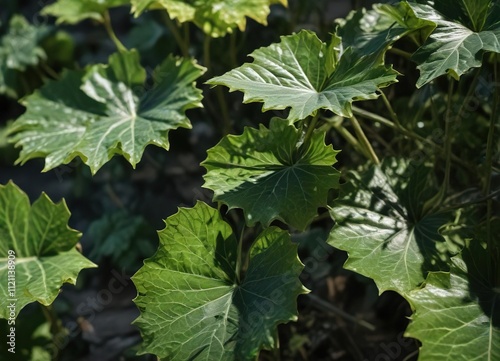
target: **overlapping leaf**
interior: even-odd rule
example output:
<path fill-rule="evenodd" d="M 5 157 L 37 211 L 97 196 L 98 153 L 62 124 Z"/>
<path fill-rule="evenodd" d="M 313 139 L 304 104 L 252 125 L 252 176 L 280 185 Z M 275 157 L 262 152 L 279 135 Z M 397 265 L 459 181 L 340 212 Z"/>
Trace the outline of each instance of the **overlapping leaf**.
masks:
<path fill-rule="evenodd" d="M 42 10 L 42 14 L 51 15 L 57 18 L 57 23 L 64 23 L 75 24 L 86 19 L 93 19 L 102 22 L 104 21 L 103 14 L 110 8 L 130 3 L 129 0 L 57 0 L 56 2 L 47 6 Z"/>
<path fill-rule="evenodd" d="M 489 252 L 483 249 L 477 240 L 473 240 L 468 248 L 464 249 L 462 255 L 453 258 L 450 273 L 430 273 L 424 287 L 409 294 L 408 298 L 415 311 L 407 331 L 407 335 L 418 339 L 423 343 L 420 351 L 420 360 L 441 360 L 445 361 L 500 360 L 500 289 L 491 282 L 491 274 L 488 269 Z"/>
<path fill-rule="evenodd" d="M 68 227 L 69 212 L 64 201 L 55 205 L 44 193 L 31 207 L 27 195 L 11 182 L 4 186 L 0 184 L 0 278 L 5 281 L 0 283 L 0 318 L 8 318 L 10 310 L 6 307 L 11 303 L 15 303 L 16 316 L 26 304 L 37 301 L 44 305 L 50 305 L 56 297 L 63 283 L 75 284 L 77 276 L 81 269 L 95 267 L 95 265 L 79 253 L 75 248 L 80 236 L 78 232 Z M 15 278 L 9 266 L 9 251 L 14 252 L 15 260 Z M 16 284 L 7 284 L 13 280 Z"/>
<path fill-rule="evenodd" d="M 417 18 L 409 5 L 405 1 L 395 5 L 383 4 L 375 4 L 372 10 L 365 11 L 365 9 L 354 11 L 344 19 L 338 20 L 341 26 L 337 29 L 337 33 L 342 39 L 342 46 L 345 48 L 352 47 L 356 53 L 362 55 L 379 54 L 383 55 L 388 48 L 394 43 L 403 37 L 417 31 L 422 31 L 422 37 L 426 38 L 435 27 L 433 22 Z"/>
<path fill-rule="evenodd" d="M 374 279 L 380 291 L 395 290 L 403 294 L 419 286 L 424 281 L 428 271 L 446 270 L 447 248 L 443 238 L 438 231 L 441 225 L 445 224 L 449 218 L 448 213 L 439 213 L 423 214 L 423 204 L 437 191 L 429 176 L 429 169 L 423 166 L 414 167 L 407 161 L 388 158 L 379 166 L 372 166 L 361 174 L 353 173 L 349 182 L 341 187 L 341 194 L 330 211 L 336 223 L 330 234 L 329 243 L 333 246 L 349 252 L 345 267 Z"/>
<path fill-rule="evenodd" d="M 184 113 L 188 109 L 200 106 L 201 92 L 195 88 L 194 81 L 203 73 L 203 69 L 190 60 L 180 60 L 169 56 L 154 72 L 155 85 L 150 89 L 145 89 L 145 71 L 140 65 L 136 51 L 111 55 L 108 65 L 95 65 L 84 71 L 67 71 L 60 80 L 49 83 L 22 102 L 27 108 L 26 113 L 16 120 L 10 130 L 12 141 L 23 147 L 18 162 L 23 162 L 36 157 L 45 157 L 45 171 L 69 162 L 78 155 L 94 173 L 115 154 L 121 154 L 134 166 L 139 162 L 145 147 L 150 144 L 169 149 L 168 132 L 179 127 L 190 128 L 190 123 Z"/>
<path fill-rule="evenodd" d="M 422 47 L 414 54 L 413 59 L 419 64 L 420 76 L 416 86 L 421 86 L 444 74 L 449 74 L 457 79 L 472 68 L 481 66 L 483 53 L 486 51 L 500 53 L 500 2 L 493 0 L 444 0 L 433 2 L 428 1 L 424 4 L 408 3 L 418 18 L 435 23 L 437 27 Z"/>
<path fill-rule="evenodd" d="M 332 166 L 336 161 L 337 151 L 324 144 L 324 135 L 318 132 L 312 136 L 310 144 L 300 147 L 300 133 L 294 126 L 281 119 L 272 119 L 269 129 L 261 125 L 259 129 L 247 128 L 241 136 L 228 135 L 217 145 L 208 151 L 208 157 L 202 164 L 208 171 L 205 177 L 205 187 L 214 190 L 214 200 L 225 203 L 231 208 L 242 208 L 249 226 L 259 222 L 268 226 L 274 219 L 278 219 L 298 229 L 304 229 L 316 214 L 318 207 L 326 205 L 328 191 L 338 186 L 339 174 Z"/>
<path fill-rule="evenodd" d="M 8 32 L 0 39 L 0 94 L 6 94 L 12 97 L 17 97 L 22 91 L 21 79 L 22 73 L 29 67 L 38 65 L 40 61 L 46 59 L 47 56 L 45 52 L 40 46 L 40 41 L 43 40 L 48 33 L 48 29 L 44 26 L 36 27 L 29 24 L 24 17 L 18 15 L 14 15 L 9 22 Z"/>
<path fill-rule="evenodd" d="M 244 92 L 244 103 L 255 102 L 263 102 L 263 110 L 290 108 L 289 121 L 295 121 L 303 119 L 321 109 L 327 109 L 339 115 L 347 117 L 352 116 L 351 103 L 357 100 L 375 99 L 377 88 L 384 87 L 396 81 L 397 72 L 380 64 L 376 56 L 360 57 L 350 49 L 340 54 L 337 49 L 324 43 L 311 31 L 301 31 L 300 33 L 281 38 L 281 42 L 255 51 L 249 55 L 255 59 L 252 63 L 247 63 L 220 76 L 210 79 L 208 83 L 214 85 L 225 85 L 232 91 L 239 90 Z"/>
<path fill-rule="evenodd" d="M 281 3 L 286 6 L 288 0 L 178 0 L 132 0 L 133 12 L 137 16 L 149 7 L 156 8 L 160 7 L 167 10 L 171 18 L 176 19 L 181 23 L 189 21 L 193 22 L 199 27 L 208 35 L 214 37 L 220 37 L 232 32 L 236 27 L 244 32 L 246 25 L 246 16 L 262 24 L 266 25 L 268 16 L 270 11 L 269 6 L 274 3 Z"/>
<path fill-rule="evenodd" d="M 296 319 L 296 297 L 305 291 L 298 278 L 303 266 L 298 259 L 296 245 L 292 244 L 289 235 L 283 231 L 273 227 L 266 229 L 258 238 L 251 251 L 249 266 L 242 280 L 240 276 L 239 266 L 238 241 L 228 224 L 223 221 L 218 211 L 200 202 L 194 208 L 181 210 L 167 219 L 165 229 L 159 232 L 160 246 L 155 256 L 147 261 L 133 278 L 139 294 L 135 301 L 141 312 L 140 317 L 134 322 L 140 327 L 144 341 L 142 351 L 156 354 L 163 360 L 175 361 L 194 360 L 254 360 L 260 348 L 270 348 L 274 345 L 277 324 Z"/>

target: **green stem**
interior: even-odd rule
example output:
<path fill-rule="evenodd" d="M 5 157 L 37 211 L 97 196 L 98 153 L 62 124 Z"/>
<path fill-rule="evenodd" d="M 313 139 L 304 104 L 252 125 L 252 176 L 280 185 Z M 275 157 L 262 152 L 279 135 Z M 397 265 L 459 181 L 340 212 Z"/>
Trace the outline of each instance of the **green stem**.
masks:
<path fill-rule="evenodd" d="M 388 51 L 397 55 L 401 56 L 406 59 L 410 59 L 412 55 L 412 54 L 403 50 L 396 48 L 389 48 Z"/>
<path fill-rule="evenodd" d="M 189 56 L 189 47 L 187 43 L 182 37 L 176 25 L 170 17 L 168 13 L 165 11 L 162 12 L 163 16 L 163 19 L 169 30 L 174 37 L 177 44 L 182 53 L 183 57 L 188 58 Z"/>
<path fill-rule="evenodd" d="M 449 81 L 447 107 L 445 118 L 445 131 L 444 138 L 445 144 L 444 148 L 445 156 L 445 174 L 441 194 L 441 198 L 438 203 L 441 203 L 443 198 L 447 195 L 450 185 L 451 163 L 451 152 L 452 140 L 450 128 L 451 128 L 451 116 L 452 100 L 454 85 L 454 81 L 450 76 Z"/>
<path fill-rule="evenodd" d="M 383 101 L 385 105 L 389 112 L 391 118 L 396 126 L 396 127 L 401 128 L 402 128 L 401 123 L 400 123 L 397 115 L 393 109 L 388 99 L 383 91 L 379 89 L 379 94 L 380 92 Z"/>
<path fill-rule="evenodd" d="M 127 51 L 127 49 L 118 38 L 115 33 L 112 27 L 111 20 L 109 15 L 109 11 L 106 10 L 103 14 L 103 18 L 104 20 L 103 24 L 109 36 L 114 43 L 118 50 L 118 51 L 123 52 Z"/>
<path fill-rule="evenodd" d="M 350 119 L 353 126 L 355 132 L 358 138 L 360 145 L 366 150 L 368 154 L 370 159 L 377 165 L 381 164 L 375 152 L 367 138 L 360 124 L 353 114 L 353 116 Z"/>
<path fill-rule="evenodd" d="M 222 87 L 219 86 L 215 88 L 215 92 L 218 100 L 220 113 L 222 117 L 222 129 L 223 135 L 225 135 L 229 134 L 232 128 L 232 124 L 229 115 L 228 107 L 223 91 Z"/>
<path fill-rule="evenodd" d="M 308 144 L 318 121 L 319 117 L 319 111 L 317 111 L 308 124 L 306 132 L 304 139 L 303 144 Z"/>
<path fill-rule="evenodd" d="M 54 342 L 56 342 L 67 335 L 67 331 L 62 325 L 61 321 L 54 310 L 51 305 L 47 306 L 40 305 L 43 313 L 50 326 L 50 331 L 53 337 Z M 54 360 L 58 360 L 60 357 L 59 352 L 54 356 Z"/>
<path fill-rule="evenodd" d="M 236 68 L 238 66 L 237 55 L 236 42 L 237 44 L 236 37 L 236 31 L 234 31 L 234 32 L 230 34 L 230 63 L 232 68 Z"/>
<path fill-rule="evenodd" d="M 361 148 L 359 143 L 355 137 L 340 123 L 339 124 L 335 123 L 332 123 L 334 128 L 357 152 L 368 158 L 369 158 L 369 156 L 362 146 Z"/>

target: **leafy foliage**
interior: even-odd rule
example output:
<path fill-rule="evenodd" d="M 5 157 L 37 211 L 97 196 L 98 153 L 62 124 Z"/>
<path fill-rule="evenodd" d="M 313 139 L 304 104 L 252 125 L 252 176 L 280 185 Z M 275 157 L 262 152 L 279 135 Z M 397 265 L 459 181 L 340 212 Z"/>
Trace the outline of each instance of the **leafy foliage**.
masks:
<path fill-rule="evenodd" d="M 200 202 L 192 209 L 183 209 L 166 220 L 166 228 L 159 232 L 160 246 L 155 256 L 147 261 L 133 278 L 139 294 L 135 301 L 142 314 L 135 323 L 140 327 L 144 339 L 143 352 L 153 353 L 166 360 L 208 359 L 227 360 L 253 360 L 261 347 L 271 348 L 275 341 L 275 329 L 278 323 L 296 319 L 296 297 L 305 291 L 298 279 L 302 266 L 296 254 L 296 249 L 287 233 L 276 228 L 267 228 L 257 239 L 251 250 L 249 266 L 244 276 L 240 273 L 241 257 L 238 242 L 229 225 L 223 221 L 218 211 Z"/>
<path fill-rule="evenodd" d="M 301 145 L 301 133 L 292 125 L 288 125 L 283 119 L 273 119 L 268 130 L 262 124 L 259 129 L 247 128 L 241 136 L 227 136 L 216 146 L 208 151 L 208 157 L 202 164 L 208 171 L 205 177 L 205 187 L 214 190 L 214 200 L 227 204 L 230 209 L 235 207 L 244 209 L 247 224 L 252 225 L 259 222 L 267 226 L 276 218 L 296 228 L 303 230 L 317 213 L 317 208 L 326 205 L 328 191 L 338 186 L 339 173 L 331 166 L 336 162 L 336 151 L 324 144 L 324 134 L 316 133 L 312 138 L 310 143 Z"/>
<path fill-rule="evenodd" d="M 380 166 L 372 166 L 361 174 L 353 172 L 348 183 L 341 187 L 341 195 L 329 212 L 336 223 L 330 234 L 329 243 L 333 246 L 349 252 L 349 258 L 343 266 L 374 279 L 380 291 L 394 290 L 404 294 L 418 286 L 424 281 L 428 271 L 446 269 L 446 245 L 438 230 L 449 218 L 448 214 L 439 212 L 426 214 L 423 209 L 424 203 L 436 192 L 436 188 L 430 187 L 429 169 L 423 166 L 413 167 L 408 161 L 386 158 Z"/>
<path fill-rule="evenodd" d="M 56 2 L 45 7 L 42 11 L 43 14 L 50 15 L 57 17 L 57 23 L 62 23 L 75 24 L 87 19 L 92 19 L 100 22 L 104 22 L 103 14 L 110 8 L 122 5 L 128 4 L 129 0 L 57 0 Z"/>
<path fill-rule="evenodd" d="M 90 167 L 92 173 L 96 173 L 104 164 L 116 154 L 123 155 L 134 167 L 140 160 L 145 147 L 150 144 L 169 149 L 168 132 L 179 127 L 189 128 L 191 124 L 183 113 L 188 109 L 200 106 L 201 92 L 194 87 L 194 82 L 203 72 L 203 68 L 190 61 L 169 57 L 154 71 L 155 86 L 145 91 L 146 73 L 139 63 L 139 57 L 135 51 L 125 53 L 116 53 L 109 57 L 109 65 L 95 65 L 84 71 L 67 71 L 59 81 L 50 82 L 23 101 L 28 111 L 15 121 L 10 130 L 12 141 L 23 147 L 18 162 L 23 163 L 32 158 L 45 157 L 45 171 L 67 163 L 78 156 Z"/>
<path fill-rule="evenodd" d="M 9 311 L 8 306 L 12 299 L 16 299 L 16 315 L 29 303 L 36 301 L 44 305 L 50 305 L 56 297 L 63 283 L 70 283 L 75 284 L 77 276 L 81 269 L 96 266 L 79 253 L 75 248 L 79 238 L 79 233 L 67 226 L 69 212 L 64 201 L 56 205 L 44 194 L 30 207 L 28 196 L 10 181 L 6 186 L 0 185 L 0 276 L 3 280 L 8 280 L 9 262 L 9 251 L 15 252 L 15 294 L 10 294 L 7 281 L 0 283 L 0 289 L 2 296 L 0 300 L 0 318 L 8 318 Z"/>
<path fill-rule="evenodd" d="M 413 59 L 418 63 L 421 74 L 417 84 L 418 88 L 444 74 L 448 74 L 457 79 L 471 68 L 480 67 L 482 62 L 482 56 L 485 51 L 500 53 L 500 23 L 497 16 L 500 11 L 500 2 L 490 0 L 463 0 L 457 1 L 445 0 L 437 2 L 433 5 L 428 1 L 423 4 L 409 3 L 418 18 L 435 23 L 436 28 L 422 47 L 414 54 Z"/>
<path fill-rule="evenodd" d="M 439 359 L 444 361 L 473 360 L 495 360 L 500 359 L 500 291 L 491 280 L 493 276 L 488 268 L 488 260 L 490 256 L 476 239 L 463 252 L 461 256 L 453 257 L 450 273 L 430 273 L 423 288 L 410 293 L 408 297 L 415 310 L 412 320 L 407 330 L 408 336 L 420 339 L 423 343 L 420 353 L 420 359 L 425 360 Z"/>
<path fill-rule="evenodd" d="M 425 39 L 435 26 L 433 22 L 426 20 L 417 18 L 412 9 L 407 2 L 401 2 L 395 5 L 381 4 L 375 4 L 372 11 L 363 9 L 351 12 L 346 18 L 337 20 L 340 25 L 336 32 L 341 38 L 344 49 L 351 47 L 360 55 L 382 54 L 397 41 L 403 37 L 417 31 L 421 31 Z"/>
<path fill-rule="evenodd" d="M 43 26 L 37 27 L 30 25 L 25 18 L 19 15 L 15 15 L 10 20 L 7 33 L 2 36 L 0 42 L 0 94 L 4 94 L 16 98 L 22 91 L 22 87 L 21 80 L 22 72 L 26 71 L 29 67 L 36 66 L 41 60 L 45 60 L 47 56 L 40 43 L 49 33 L 48 28 Z"/>
<path fill-rule="evenodd" d="M 254 63 L 247 63 L 221 76 L 211 79 L 208 83 L 214 85 L 226 85 L 231 91 L 240 90 L 244 92 L 244 103 L 255 102 L 263 102 L 263 110 L 290 108 L 289 121 L 295 121 L 303 119 L 321 109 L 327 109 L 339 115 L 348 117 L 352 116 L 351 105 L 352 101 L 376 98 L 375 90 L 395 82 L 397 72 L 377 63 L 375 57 L 359 57 L 349 50 L 342 53 L 328 54 L 339 50 L 320 41 L 316 35 L 309 31 L 302 31 L 294 35 L 281 37 L 281 42 L 255 51 L 249 55 L 254 59 Z"/>
<path fill-rule="evenodd" d="M 143 11 L 149 7 L 156 8 L 163 8 L 167 10 L 171 18 L 176 19 L 181 23 L 190 21 L 193 22 L 207 34 L 212 37 L 220 37 L 232 32 L 235 27 L 244 32 L 246 25 L 246 16 L 262 24 L 266 25 L 268 16 L 270 11 L 269 6 L 274 3 L 281 3 L 286 6 L 288 0 L 193 0 L 132 0 L 133 11 L 136 16 L 140 15 Z"/>

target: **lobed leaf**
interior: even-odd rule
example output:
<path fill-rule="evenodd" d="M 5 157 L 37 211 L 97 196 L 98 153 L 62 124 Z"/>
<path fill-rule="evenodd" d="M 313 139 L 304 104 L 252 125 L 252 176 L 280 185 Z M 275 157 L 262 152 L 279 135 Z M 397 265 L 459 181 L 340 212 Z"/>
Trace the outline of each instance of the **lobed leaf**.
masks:
<path fill-rule="evenodd" d="M 352 47 L 356 53 L 362 56 L 377 54 L 383 56 L 388 49 L 398 40 L 408 35 L 418 31 L 422 32 L 422 37 L 426 38 L 435 27 L 434 22 L 417 18 L 411 7 L 405 1 L 394 5 L 388 4 L 377 4 L 373 5 L 373 10 L 368 10 L 363 9 L 351 12 L 345 19 L 337 20 L 340 25 L 337 30 L 337 34 L 341 37 L 343 49 Z"/>
<path fill-rule="evenodd" d="M 298 278 L 303 266 L 298 259 L 296 245 L 292 244 L 289 235 L 276 227 L 267 228 L 257 239 L 251 250 L 249 265 L 244 278 L 240 274 L 238 241 L 228 224 L 223 221 L 218 211 L 199 201 L 193 209 L 183 209 L 166 220 L 166 228 L 159 232 L 160 245 L 156 255 L 145 261 L 144 265 L 132 279 L 139 292 L 135 302 L 142 313 L 135 322 L 140 327 L 144 342 L 142 352 L 152 353 L 164 360 L 254 360 L 261 348 L 272 348 L 276 341 L 276 325 L 297 319 L 296 297 L 305 291 Z"/>
<path fill-rule="evenodd" d="M 397 72 L 380 64 L 376 56 L 359 57 L 350 48 L 340 55 L 338 48 L 324 43 L 312 32 L 303 30 L 297 34 L 281 37 L 281 42 L 255 51 L 249 55 L 254 59 L 253 63 L 247 63 L 222 75 L 211 79 L 207 83 L 213 85 L 223 85 L 229 87 L 230 91 L 239 90 L 244 92 L 244 103 L 255 102 L 263 102 L 263 110 L 291 108 L 288 118 L 291 122 L 303 119 L 321 109 L 327 109 L 339 115 L 347 117 L 352 116 L 351 105 L 353 101 L 373 99 L 377 97 L 376 90 L 396 82 Z"/>
<path fill-rule="evenodd" d="M 410 293 L 406 296 L 415 310 L 406 332 L 409 337 L 418 338 L 422 343 L 419 356 L 422 360 L 464 361 L 477 360 L 500 360 L 500 291 L 491 280 L 493 275 L 488 271 L 488 260 L 491 254 L 480 246 L 478 241 L 474 240 L 463 251 L 461 255 L 452 258 L 452 264 L 450 273 L 430 273 L 423 288 Z"/>
<path fill-rule="evenodd" d="M 280 3 L 286 6 L 288 0 L 178 0 L 132 0 L 132 10 L 136 16 L 139 16 L 142 12 L 148 8 L 163 8 L 168 11 L 169 15 L 172 19 L 176 19 L 181 23 L 189 21 L 193 22 L 207 34 L 212 37 L 219 37 L 224 36 L 228 33 L 232 33 L 233 29 L 238 28 L 243 32 L 246 27 L 246 16 L 264 25 L 267 25 L 267 18 L 270 12 L 270 5 L 276 3 Z"/>
<path fill-rule="evenodd" d="M 36 301 L 46 306 L 51 304 L 57 296 L 63 283 L 75 284 L 77 276 L 81 269 L 96 267 L 93 263 L 80 254 L 75 248 L 80 236 L 79 232 L 69 228 L 67 224 L 70 214 L 64 201 L 54 204 L 44 193 L 31 207 L 27 195 L 11 182 L 6 185 L 0 185 L 0 278 L 5 281 L 0 283 L 0 293 L 4 296 L 0 297 L 0 318 L 9 318 L 9 310 L 7 306 L 13 302 L 15 303 L 15 315 L 17 316 L 23 307 L 32 302 Z M 15 255 L 15 286 L 11 290 L 7 281 L 12 275 L 9 268 L 9 251 L 13 251 Z"/>
<path fill-rule="evenodd" d="M 56 17 L 58 24 L 62 23 L 75 24 L 87 19 L 92 19 L 100 22 L 104 22 L 103 14 L 110 8 L 128 4 L 130 0 L 57 0 L 55 3 L 45 6 L 41 12 L 42 14 L 49 15 Z"/>
<path fill-rule="evenodd" d="M 328 191 L 338 186 L 339 172 L 332 167 L 336 160 L 337 151 L 324 143 L 324 133 L 314 133 L 309 144 L 301 146 L 301 134 L 294 126 L 281 119 L 272 119 L 269 129 L 261 125 L 259 129 L 246 128 L 242 135 L 238 136 L 229 135 L 224 138 L 213 148 L 209 150 L 207 158 L 202 164 L 207 170 L 204 187 L 214 190 L 214 201 L 219 201 L 233 208 L 243 208 L 248 226 L 259 222 L 267 226 L 276 218 L 298 229 L 304 229 L 316 214 L 318 207 L 326 206 Z"/>
<path fill-rule="evenodd" d="M 432 21 L 436 27 L 423 46 L 413 55 L 413 59 L 419 64 L 420 76 L 417 82 L 417 87 L 420 87 L 442 75 L 448 74 L 457 79 L 472 68 L 481 66 L 483 52 L 488 52 L 500 53 L 500 2 L 491 0 L 461 0 L 457 1 L 451 0 L 443 0 L 438 2 L 425 1 L 424 4 L 409 2 L 410 6 L 418 18 L 428 21 Z"/>
<path fill-rule="evenodd" d="M 93 65 L 85 71 L 67 71 L 59 81 L 50 82 L 22 102 L 27 108 L 27 112 L 15 121 L 9 131 L 12 141 L 23 147 L 18 162 L 23 163 L 32 158 L 45 157 L 45 171 L 70 162 L 76 157 L 80 157 L 90 168 L 94 174 L 110 159 L 116 154 L 123 155 L 134 167 L 140 160 L 146 146 L 151 144 L 169 149 L 168 132 L 179 127 L 190 128 L 190 123 L 184 113 L 189 109 L 201 106 L 201 92 L 195 87 L 194 82 L 205 70 L 190 60 L 181 60 L 170 56 L 156 69 L 154 75 L 155 85 L 150 89 L 146 89 L 144 83 L 146 76 L 144 69 L 140 66 L 137 51 L 110 55 L 109 65 Z"/>
<path fill-rule="evenodd" d="M 393 290 L 405 294 L 421 284 L 429 271 L 447 270 L 446 260 L 449 252 L 443 238 L 439 233 L 439 229 L 451 216 L 447 213 L 440 212 L 425 214 L 422 208 L 425 202 L 438 191 L 429 180 L 430 169 L 424 166 L 414 167 L 407 161 L 388 158 L 379 166 L 372 166 L 361 174 L 353 173 L 349 182 L 342 186 L 340 196 L 330 210 L 331 215 L 336 223 L 331 232 L 328 243 L 337 248 L 347 251 L 349 255 L 344 267 L 374 279 L 380 291 Z"/>

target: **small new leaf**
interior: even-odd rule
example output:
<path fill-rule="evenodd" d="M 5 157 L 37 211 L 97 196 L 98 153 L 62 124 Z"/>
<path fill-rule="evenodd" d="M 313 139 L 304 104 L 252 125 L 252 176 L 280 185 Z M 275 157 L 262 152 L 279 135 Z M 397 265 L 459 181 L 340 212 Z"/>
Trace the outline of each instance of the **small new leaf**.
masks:
<path fill-rule="evenodd" d="M 5 281 L 0 283 L 0 318 L 8 318 L 10 313 L 9 304 L 15 302 L 14 312 L 16 317 L 23 307 L 32 302 L 36 301 L 46 306 L 51 304 L 57 296 L 63 283 L 75 284 L 78 273 L 85 268 L 97 267 L 77 251 L 75 246 L 80 237 L 80 233 L 70 228 L 67 224 L 70 214 L 64 201 L 54 204 L 44 193 L 30 208 L 30 202 L 26 194 L 10 181 L 6 186 L 0 185 L 0 277 Z"/>
<path fill-rule="evenodd" d="M 155 354 L 163 360 L 175 361 L 196 360 L 220 360 L 225 361 L 254 360 L 261 348 L 272 348 L 276 340 L 276 325 L 297 319 L 296 298 L 305 291 L 298 278 L 303 266 L 298 259 L 296 246 L 291 242 L 289 234 L 275 227 L 267 228 L 257 239 L 251 250 L 249 265 L 244 278 L 240 280 L 238 241 L 228 224 L 224 222 L 218 211 L 199 201 L 193 209 L 183 209 L 166 220 L 166 228 L 159 232 L 160 246 L 154 257 L 145 261 L 144 265 L 132 279 L 138 290 L 138 296 L 134 301 L 142 313 L 135 322 L 141 330 L 144 342 L 141 351 Z"/>
<path fill-rule="evenodd" d="M 336 160 L 337 151 L 324 143 L 324 133 L 314 133 L 308 145 L 300 145 L 301 136 L 299 131 L 292 125 L 281 119 L 272 119 L 269 129 L 261 125 L 259 129 L 246 128 L 243 134 L 238 136 L 230 135 L 225 137 L 213 148 L 209 150 L 207 158 L 202 164 L 208 171 L 205 177 L 205 187 L 214 190 L 214 201 L 220 201 L 232 208 L 243 208 L 248 226 L 259 222 L 266 226 L 276 219 L 280 220 L 295 228 L 303 230 L 317 213 L 318 207 L 326 206 L 328 190 L 338 187 L 339 172 L 332 167 Z"/>
<path fill-rule="evenodd" d="M 256 50 L 250 56 L 255 60 L 208 81 L 212 85 L 223 85 L 229 87 L 230 91 L 241 90 L 244 94 L 244 103 L 255 102 L 263 102 L 263 110 L 291 108 L 288 120 L 292 122 L 303 119 L 321 109 L 327 109 L 339 115 L 348 117 L 352 116 L 351 105 L 353 101 L 375 99 L 377 89 L 396 82 L 397 72 L 380 64 L 376 55 L 361 57 L 349 49 L 340 54 L 338 47 L 326 45 L 311 31 L 302 31 L 297 34 L 281 37 L 281 42 Z M 336 52 L 333 56 L 330 52 Z"/>
<path fill-rule="evenodd" d="M 15 121 L 9 131 L 11 140 L 23 147 L 18 162 L 23 163 L 32 158 L 45 157 L 45 171 L 70 162 L 76 157 L 80 157 L 95 174 L 104 164 L 116 154 L 123 155 L 134 167 L 140 160 L 145 147 L 150 144 L 169 149 L 168 132 L 179 127 L 190 128 L 190 123 L 184 113 L 188 109 L 201 106 L 201 91 L 195 87 L 194 82 L 205 70 L 190 60 L 181 60 L 170 56 L 154 72 L 155 85 L 149 90 L 144 84 L 146 76 L 144 69 L 140 66 L 137 52 L 132 51 L 114 54 L 109 59 L 109 65 L 93 65 L 85 71 L 67 71 L 59 81 L 50 82 L 23 101 L 28 111 Z"/>
<path fill-rule="evenodd" d="M 411 318 L 412 320 L 406 332 L 407 336 L 419 339 L 423 343 L 418 356 L 423 360 L 464 361 L 475 360 L 500 360 L 500 290 L 491 282 L 493 278 L 488 269 L 488 259 L 492 254 L 482 248 L 478 240 L 472 240 L 468 248 L 464 249 L 461 255 L 452 258 L 452 264 L 450 273 L 430 273 L 423 288 L 410 293 L 407 297 L 415 311 Z"/>
<path fill-rule="evenodd" d="M 431 198 L 437 191 L 429 175 L 430 169 L 423 166 L 414 167 L 406 161 L 389 158 L 384 160 L 380 166 L 372 166 L 361 174 L 353 172 L 348 183 L 341 186 L 341 194 L 329 212 L 336 223 L 330 234 L 328 243 L 337 248 L 347 251 L 349 255 L 344 267 L 374 279 L 380 291 L 393 290 L 403 294 L 419 286 L 424 281 L 428 271 L 447 270 L 446 261 L 449 253 L 444 239 L 438 232 L 439 227 L 447 222 L 450 216 L 446 213 L 436 213 L 424 214 L 423 207 L 426 200 Z"/>

